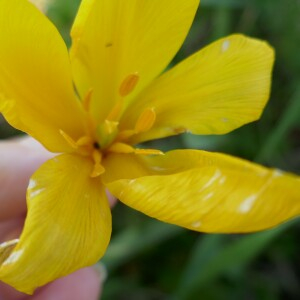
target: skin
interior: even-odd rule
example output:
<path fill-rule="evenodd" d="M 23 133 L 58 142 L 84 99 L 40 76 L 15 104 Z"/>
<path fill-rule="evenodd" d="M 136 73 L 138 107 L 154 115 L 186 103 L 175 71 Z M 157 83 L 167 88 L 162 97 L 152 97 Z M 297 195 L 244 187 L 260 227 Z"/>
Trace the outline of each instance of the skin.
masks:
<path fill-rule="evenodd" d="M 26 212 L 26 202 L 25 198 L 28 182 L 30 177 L 39 166 L 54 155 L 45 150 L 42 146 L 32 139 L 26 138 L 4 141 L 0 141 L 0 243 L 18 237 L 22 229 Z M 19 292 L 7 285 L 0 282 L 0 300 L 24 300 L 28 299 L 37 300 L 69 300 L 67 299 L 80 300 L 85 299 L 94 300 L 98 299 L 101 291 L 102 278 L 101 274 L 92 267 L 88 267 L 80 270 L 66 277 L 57 280 L 37 290 L 33 296 L 29 296 Z M 110 197 L 111 204 L 115 201 Z"/>

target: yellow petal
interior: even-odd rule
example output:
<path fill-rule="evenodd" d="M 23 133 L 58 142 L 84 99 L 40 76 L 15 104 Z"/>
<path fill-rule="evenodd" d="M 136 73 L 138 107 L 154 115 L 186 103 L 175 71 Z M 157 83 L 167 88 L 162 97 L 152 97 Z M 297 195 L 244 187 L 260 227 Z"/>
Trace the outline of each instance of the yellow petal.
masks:
<path fill-rule="evenodd" d="M 71 50 L 71 58 L 76 85 L 83 98 L 91 87 L 94 91 L 91 107 L 96 118 L 101 120 L 108 115 L 109 111 L 120 96 L 126 96 L 131 89 L 126 83 L 126 90 L 123 89 L 124 82 L 128 83 L 128 78 L 139 78 L 138 82 L 130 80 L 130 87 L 134 87 L 134 91 L 130 96 L 136 94 L 164 69 L 179 49 L 189 29 L 198 6 L 200 0 L 150 0 L 100 0 L 83 0 L 76 18 L 72 32 L 73 44 Z"/>
<path fill-rule="evenodd" d="M 9 255 L 5 254 L 6 258 L 0 267 L 0 279 L 23 292 L 31 294 L 36 288 L 85 266 L 95 264 L 104 253 L 110 238 L 111 228 L 111 217 L 110 210 L 104 189 L 99 178 L 90 178 L 93 162 L 80 156 L 70 155 L 62 155 L 47 162 L 34 174 L 30 181 L 27 194 L 28 214 L 23 232 L 17 245 Z"/>
<path fill-rule="evenodd" d="M 73 91 L 71 72 L 67 50 L 62 39 L 55 28 L 38 9 L 26 0 L 0 0 L 0 111 L 12 126 L 26 132 L 40 141 L 49 150 L 58 152 L 67 151 L 70 147 L 59 133 L 60 129 L 72 136 L 75 140 L 84 134 L 84 125 L 83 113 Z"/>
<path fill-rule="evenodd" d="M 164 156 L 149 157 L 145 158 L 141 157 L 136 158 L 131 155 L 113 155 L 107 158 L 104 165 L 107 171 L 104 178 L 111 193 L 129 206 L 157 219 L 194 230 L 205 232 L 246 232 L 262 230 L 275 226 L 289 219 L 300 215 L 300 181 L 299 177 L 276 170 L 266 168 L 246 161 L 221 154 L 189 150 L 171 151 Z"/>
<path fill-rule="evenodd" d="M 264 42 L 238 35 L 233 35 L 222 39 L 201 50 L 155 80 L 135 101 L 125 114 L 122 121 L 122 125 L 125 129 L 133 127 L 140 114 L 148 107 L 152 107 L 156 113 L 156 122 L 150 131 L 139 135 L 134 138 L 133 143 L 168 136 L 187 131 L 197 134 L 224 134 L 246 123 L 257 120 L 260 116 L 269 96 L 271 71 L 274 59 L 273 49 Z"/>

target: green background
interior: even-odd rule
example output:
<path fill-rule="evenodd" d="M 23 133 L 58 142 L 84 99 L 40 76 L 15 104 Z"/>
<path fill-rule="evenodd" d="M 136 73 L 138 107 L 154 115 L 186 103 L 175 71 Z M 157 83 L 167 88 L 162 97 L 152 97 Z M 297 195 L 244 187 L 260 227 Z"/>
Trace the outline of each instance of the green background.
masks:
<path fill-rule="evenodd" d="M 102 299 L 159 299 L 201 299 L 205 300 L 252 299 L 274 300 L 279 299 L 300 299 L 300 224 L 299 219 L 285 224 L 275 229 L 260 233 L 245 235 L 207 235 L 186 230 L 153 220 L 119 203 L 113 210 L 113 232 L 112 241 L 102 262 L 106 267 L 108 275 L 104 288 Z M 201 136 L 183 135 L 161 141 L 153 142 L 150 146 L 165 150 L 176 148 L 196 148 L 228 153 L 267 165 L 300 174 L 300 0 L 202 0 L 193 26 L 184 45 L 172 63 L 174 64 L 200 48 L 221 37 L 237 32 L 267 40 L 276 50 L 276 56 L 271 99 L 260 121 L 245 126 L 229 134 L 221 136 Z M 59 29 L 67 43 L 70 44 L 69 31 L 79 3 L 78 0 L 57 0 L 49 7 L 48 16 Z M 7 125 L 0 117 L 0 138 L 3 139 L 19 133 Z"/>

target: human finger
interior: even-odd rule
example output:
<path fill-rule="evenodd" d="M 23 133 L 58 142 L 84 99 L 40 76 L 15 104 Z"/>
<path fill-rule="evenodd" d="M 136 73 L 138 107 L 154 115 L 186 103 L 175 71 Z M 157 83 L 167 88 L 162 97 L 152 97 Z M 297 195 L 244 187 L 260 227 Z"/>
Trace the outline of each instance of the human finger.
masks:
<path fill-rule="evenodd" d="M 80 300 L 84 299 L 95 300 L 99 299 L 99 295 L 101 290 L 102 279 L 100 274 L 94 269 L 89 267 L 80 270 L 70 275 L 63 278 L 59 279 L 40 290 L 36 295 L 31 298 L 33 300 L 65 300 L 69 299 L 76 300 Z"/>
<path fill-rule="evenodd" d="M 45 161 L 53 155 L 46 150 L 44 148 L 31 138 L 21 138 L 23 139 L 8 140 L 0 142 L 0 220 L 4 220 L 24 214 L 26 210 L 26 206 L 25 197 L 29 179 L 33 172 Z"/>

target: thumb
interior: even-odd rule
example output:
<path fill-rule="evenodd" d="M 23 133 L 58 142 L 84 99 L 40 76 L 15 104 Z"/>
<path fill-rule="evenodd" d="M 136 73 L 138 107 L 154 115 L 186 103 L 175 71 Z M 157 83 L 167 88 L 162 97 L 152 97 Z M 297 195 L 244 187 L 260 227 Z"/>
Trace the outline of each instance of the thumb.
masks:
<path fill-rule="evenodd" d="M 53 155 L 42 147 L 40 144 L 31 138 L 25 137 L 27 138 L 22 138 L 13 140 L 1 141 L 0 144 L 0 220 L 4 220 L 10 218 L 19 216 L 25 213 L 26 209 L 25 197 L 28 184 L 30 177 L 39 166 Z"/>

